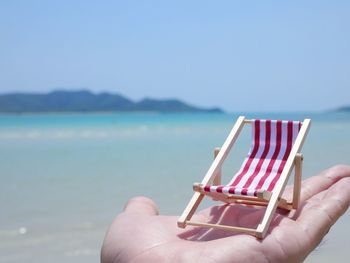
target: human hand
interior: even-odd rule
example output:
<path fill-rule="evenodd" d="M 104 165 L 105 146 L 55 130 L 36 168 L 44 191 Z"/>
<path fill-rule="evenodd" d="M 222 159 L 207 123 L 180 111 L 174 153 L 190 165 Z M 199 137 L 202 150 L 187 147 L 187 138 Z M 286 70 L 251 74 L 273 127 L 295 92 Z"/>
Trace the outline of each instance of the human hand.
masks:
<path fill-rule="evenodd" d="M 115 218 L 106 235 L 101 252 L 101 262 L 105 263 L 126 262 L 191 262 L 195 261 L 206 262 L 254 262 L 261 263 L 288 262 L 302 262 L 307 256 L 320 242 L 340 216 L 347 210 L 350 204 L 350 166 L 335 166 L 302 182 L 300 208 L 296 211 L 288 213 L 278 210 L 270 226 L 267 236 L 262 241 L 250 235 L 234 232 L 197 227 L 177 228 L 177 222 L 178 216 L 161 216 L 154 202 L 150 199 L 143 197 L 135 197 L 128 202 L 123 212 Z M 193 218 L 199 221 L 215 223 L 219 219 L 221 224 L 255 227 L 261 219 L 265 209 L 248 207 L 240 205 L 219 205 L 205 209 L 197 213 Z M 290 197 L 292 189 L 286 188 L 286 198 Z"/>

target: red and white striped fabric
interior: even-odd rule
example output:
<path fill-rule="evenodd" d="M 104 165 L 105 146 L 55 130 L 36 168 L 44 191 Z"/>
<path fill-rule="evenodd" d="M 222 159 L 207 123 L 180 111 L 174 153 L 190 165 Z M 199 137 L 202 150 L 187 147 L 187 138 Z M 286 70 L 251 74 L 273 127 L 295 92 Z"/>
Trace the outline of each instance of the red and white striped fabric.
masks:
<path fill-rule="evenodd" d="M 225 186 L 204 186 L 203 190 L 207 192 L 214 192 L 252 196 L 256 196 L 258 190 L 263 190 L 272 191 L 282 172 L 293 145 L 301 126 L 301 122 L 297 121 L 265 120 L 252 120 L 252 142 L 250 150 L 239 171 L 234 176 L 232 180 Z"/>

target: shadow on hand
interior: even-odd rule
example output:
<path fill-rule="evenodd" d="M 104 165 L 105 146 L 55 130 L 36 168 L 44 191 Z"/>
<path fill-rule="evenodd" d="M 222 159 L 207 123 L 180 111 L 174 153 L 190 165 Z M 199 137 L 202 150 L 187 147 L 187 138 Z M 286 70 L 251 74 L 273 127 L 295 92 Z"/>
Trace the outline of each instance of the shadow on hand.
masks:
<path fill-rule="evenodd" d="M 210 208 L 209 216 L 207 216 L 206 220 L 200 222 L 206 223 L 223 225 L 240 227 L 249 228 L 256 228 L 260 222 L 265 212 L 266 208 L 264 207 L 255 206 L 238 204 L 226 204 L 218 206 L 214 206 Z M 209 241 L 233 236 L 237 236 L 242 235 L 247 236 L 249 235 L 239 232 L 214 228 L 194 227 L 178 235 L 179 238 L 191 241 Z M 283 217 L 279 216 L 275 216 L 272 223 L 270 228 L 278 225 L 280 221 Z M 289 213 L 284 210 L 277 209 L 278 214 L 282 214 L 285 215 Z M 252 235 L 248 237 L 254 238 Z"/>

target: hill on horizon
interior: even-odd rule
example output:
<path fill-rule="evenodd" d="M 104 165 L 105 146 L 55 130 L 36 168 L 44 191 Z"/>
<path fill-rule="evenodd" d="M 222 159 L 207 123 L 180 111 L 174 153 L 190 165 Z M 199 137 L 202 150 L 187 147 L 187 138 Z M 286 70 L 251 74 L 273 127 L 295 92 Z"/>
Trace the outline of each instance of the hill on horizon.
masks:
<path fill-rule="evenodd" d="M 117 94 L 113 94 L 105 92 L 95 94 L 87 90 L 68 91 L 62 90 L 58 90 L 46 93 L 10 93 L 0 95 L 0 113 L 28 113 L 57 112 L 116 112 L 129 112 L 140 111 L 163 112 L 224 112 L 219 108 L 203 108 L 194 106 L 177 99 L 159 99 L 145 98 L 139 101 L 134 101 L 124 96 Z"/>
<path fill-rule="evenodd" d="M 336 111 L 346 112 L 350 112 L 350 105 L 348 106 L 343 106 L 336 109 Z"/>

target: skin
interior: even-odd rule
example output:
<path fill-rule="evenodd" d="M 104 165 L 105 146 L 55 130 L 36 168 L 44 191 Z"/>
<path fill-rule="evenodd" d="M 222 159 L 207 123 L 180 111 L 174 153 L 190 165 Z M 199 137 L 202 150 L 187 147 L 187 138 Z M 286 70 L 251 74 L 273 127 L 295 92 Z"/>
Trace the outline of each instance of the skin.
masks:
<path fill-rule="evenodd" d="M 234 232 L 196 227 L 178 228 L 176 223 L 179 216 L 160 216 L 157 206 L 151 199 L 144 197 L 134 197 L 126 205 L 124 211 L 116 217 L 107 232 L 101 251 L 101 263 L 128 262 L 253 262 L 261 263 L 288 262 L 292 263 L 301 262 L 314 250 L 328 232 L 331 227 L 348 208 L 350 204 L 350 166 L 338 165 L 306 180 L 302 184 L 300 209 L 288 213 L 278 209 L 270 226 L 268 234 L 263 240 L 244 234 L 239 234 Z M 258 224 L 263 214 L 263 209 L 238 205 L 220 205 L 210 207 L 199 212 L 193 217 L 197 221 L 254 227 Z M 290 199 L 292 188 L 287 188 L 285 197 Z"/>

